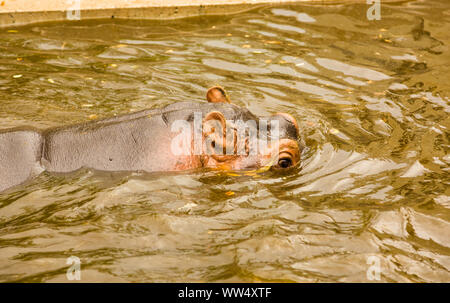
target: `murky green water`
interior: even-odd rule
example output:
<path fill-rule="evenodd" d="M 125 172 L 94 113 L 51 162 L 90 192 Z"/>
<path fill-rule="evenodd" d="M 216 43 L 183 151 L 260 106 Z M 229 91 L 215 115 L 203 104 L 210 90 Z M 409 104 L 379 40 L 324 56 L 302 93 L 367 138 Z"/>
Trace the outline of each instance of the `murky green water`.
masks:
<path fill-rule="evenodd" d="M 67 257 L 80 257 L 82 281 L 366 281 L 371 255 L 380 258 L 381 281 L 450 281 L 450 157 L 449 148 L 450 2 L 443 0 L 382 5 L 382 21 L 366 20 L 367 5 L 298 5 L 262 8 L 240 15 L 162 22 L 102 20 L 93 22 L 44 24 L 0 30 L 0 128 L 28 125 L 43 128 L 79 122 L 188 100 L 202 102 L 207 88 L 218 83 L 226 87 L 234 102 L 260 115 L 286 111 L 297 118 L 309 150 L 303 154 L 303 170 L 287 176 L 262 175 L 258 178 L 223 176 L 208 173 L 188 174 L 101 174 L 86 170 L 65 176 L 45 174 L 25 185 L 0 195 L 0 281 L 66 281 Z"/>

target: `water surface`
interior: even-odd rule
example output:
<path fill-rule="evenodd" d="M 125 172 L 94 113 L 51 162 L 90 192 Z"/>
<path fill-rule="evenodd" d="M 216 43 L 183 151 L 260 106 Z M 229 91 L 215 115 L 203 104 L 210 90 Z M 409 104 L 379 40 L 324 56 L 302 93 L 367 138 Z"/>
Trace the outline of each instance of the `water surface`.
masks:
<path fill-rule="evenodd" d="M 206 172 L 179 174 L 112 174 L 83 170 L 67 175 L 42 174 L 34 180 L 0 195 L 0 281 L 66 281 L 67 257 L 80 257 L 83 281 L 182 282 L 218 281 L 325 282 L 367 281 L 371 255 L 380 259 L 381 281 L 416 282 L 450 281 L 450 163 L 449 140 L 450 2 L 442 1 L 407 1 L 396 4 L 382 4 L 382 21 L 366 20 L 367 4 L 268 6 L 237 15 L 206 17 L 163 22 L 107 20 L 40 24 L 0 30 L 0 129 L 26 125 L 44 128 L 80 122 L 185 101 L 203 102 L 206 89 L 218 83 L 227 89 L 234 103 L 248 108 L 258 116 L 284 111 L 296 117 L 308 148 L 302 156 L 302 168 L 290 175 L 229 176 Z"/>

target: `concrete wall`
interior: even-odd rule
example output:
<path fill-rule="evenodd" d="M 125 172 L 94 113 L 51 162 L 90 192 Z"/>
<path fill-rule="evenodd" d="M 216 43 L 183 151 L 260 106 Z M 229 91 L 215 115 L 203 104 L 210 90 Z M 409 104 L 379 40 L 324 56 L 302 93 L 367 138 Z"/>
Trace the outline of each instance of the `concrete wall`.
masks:
<path fill-rule="evenodd" d="M 296 2 L 292 0 L 79 0 L 81 10 L 103 9 L 122 8 L 155 7 L 171 7 L 176 6 L 180 7 L 187 6 L 195 6 L 244 4 L 269 3 Z M 74 5 L 78 1 L 74 0 L 0 0 L 0 12 L 26 12 L 35 11 L 65 11 Z M 313 0 L 309 2 L 329 2 L 331 1 Z M 299 2 L 304 2 L 309 0 L 300 0 Z"/>
<path fill-rule="evenodd" d="M 295 2 L 329 3 L 344 2 L 366 2 L 366 0 L 262 0 L 0 0 L 0 27 L 20 25 L 37 22 L 52 21 L 74 20 L 80 19 L 115 18 L 152 19 L 169 19 L 210 14 L 218 14 L 237 13 L 261 5 Z"/>

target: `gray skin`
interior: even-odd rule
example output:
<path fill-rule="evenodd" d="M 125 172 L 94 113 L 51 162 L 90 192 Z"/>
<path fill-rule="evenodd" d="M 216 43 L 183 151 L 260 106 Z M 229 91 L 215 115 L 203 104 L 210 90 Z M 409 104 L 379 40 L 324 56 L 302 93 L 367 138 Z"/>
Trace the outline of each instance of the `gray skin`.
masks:
<path fill-rule="evenodd" d="M 151 172 L 171 170 L 186 159 L 174 157 L 169 153 L 171 140 L 177 134 L 171 132 L 171 123 L 176 120 L 183 120 L 193 123 L 194 112 L 201 112 L 203 117 L 213 111 L 221 112 L 227 120 L 253 120 L 258 123 L 259 119 L 246 109 L 229 103 L 203 103 L 183 102 L 170 105 L 160 109 L 148 110 L 70 126 L 51 128 L 44 131 L 30 128 L 18 128 L 0 131 L 0 192 L 20 184 L 38 175 L 44 171 L 56 173 L 65 173 L 72 172 L 84 167 L 102 171 L 142 171 Z M 281 137 L 297 139 L 297 132 L 290 122 L 280 117 L 276 117 L 280 122 Z"/>

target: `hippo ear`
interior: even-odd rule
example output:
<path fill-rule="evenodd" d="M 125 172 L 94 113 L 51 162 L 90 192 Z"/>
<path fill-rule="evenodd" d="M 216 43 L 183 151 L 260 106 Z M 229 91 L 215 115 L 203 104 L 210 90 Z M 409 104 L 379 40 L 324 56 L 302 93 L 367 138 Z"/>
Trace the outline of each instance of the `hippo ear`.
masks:
<path fill-rule="evenodd" d="M 213 103 L 231 103 L 231 102 L 227 94 L 223 88 L 219 86 L 217 86 L 210 88 L 207 92 L 206 97 L 208 102 Z"/>
<path fill-rule="evenodd" d="M 221 126 L 225 128 L 226 124 L 226 120 L 224 116 L 221 112 L 217 111 L 210 111 L 205 117 L 203 121 L 203 123 L 206 123 L 211 121 L 215 121 L 220 122 Z"/>
<path fill-rule="evenodd" d="M 222 113 L 217 111 L 213 111 L 208 113 L 204 119 L 202 127 L 203 131 L 203 135 L 205 142 L 204 148 L 206 148 L 205 152 L 210 155 L 223 155 L 225 151 L 226 145 L 226 122 L 225 118 Z"/>

